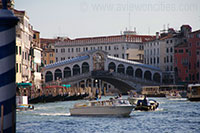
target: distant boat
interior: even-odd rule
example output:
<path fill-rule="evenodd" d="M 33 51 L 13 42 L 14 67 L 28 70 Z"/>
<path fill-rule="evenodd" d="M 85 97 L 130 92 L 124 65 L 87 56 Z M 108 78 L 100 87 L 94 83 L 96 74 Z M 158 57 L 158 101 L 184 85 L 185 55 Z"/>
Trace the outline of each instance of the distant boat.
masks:
<path fill-rule="evenodd" d="M 179 92 L 171 92 L 168 94 L 166 94 L 166 98 L 171 99 L 181 99 L 182 97 Z"/>
<path fill-rule="evenodd" d="M 92 101 L 81 103 L 75 104 L 73 108 L 70 108 L 70 114 L 73 116 L 129 116 L 135 106 L 133 106 L 129 103 L 127 99 L 108 99 L 110 100 L 98 101 Z"/>
<path fill-rule="evenodd" d="M 187 93 L 188 100 L 193 101 L 200 101 L 200 84 L 189 84 L 188 87 L 188 95 Z"/>
<path fill-rule="evenodd" d="M 34 108 L 34 106 L 30 104 L 28 104 L 28 96 L 16 96 L 16 109 L 17 111 L 28 110 L 33 110 Z"/>

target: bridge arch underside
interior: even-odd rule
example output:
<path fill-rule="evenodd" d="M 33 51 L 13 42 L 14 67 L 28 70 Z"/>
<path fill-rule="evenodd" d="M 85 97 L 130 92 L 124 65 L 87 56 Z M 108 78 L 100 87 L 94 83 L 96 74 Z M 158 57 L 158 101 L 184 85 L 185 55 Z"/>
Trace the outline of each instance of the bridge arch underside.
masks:
<path fill-rule="evenodd" d="M 121 80 L 115 79 L 117 78 L 107 77 L 93 77 L 93 78 L 104 81 L 111 84 L 116 88 L 123 94 L 128 94 L 126 93 L 131 90 L 135 90 L 138 88 L 133 88 L 135 87 L 131 86 L 125 82 Z"/>

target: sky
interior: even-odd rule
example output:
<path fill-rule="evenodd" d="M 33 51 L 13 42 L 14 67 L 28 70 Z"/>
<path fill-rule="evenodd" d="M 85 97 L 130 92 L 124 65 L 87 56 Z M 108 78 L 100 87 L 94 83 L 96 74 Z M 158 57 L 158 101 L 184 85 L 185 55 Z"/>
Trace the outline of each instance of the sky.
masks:
<path fill-rule="evenodd" d="M 185 24 L 189 24 L 192 28 L 193 31 L 200 29 L 200 4 L 199 0 L 15 0 L 15 8 L 19 10 L 25 10 L 35 30 L 40 31 L 40 36 L 44 38 L 54 38 L 58 36 L 62 36 L 71 38 L 71 39 L 75 38 L 86 37 L 100 36 L 119 35 L 122 31 L 129 30 L 134 30 L 135 26 L 137 34 L 148 35 L 155 35 L 156 32 L 159 32 L 165 28 L 169 27 L 179 31 L 181 25 Z"/>

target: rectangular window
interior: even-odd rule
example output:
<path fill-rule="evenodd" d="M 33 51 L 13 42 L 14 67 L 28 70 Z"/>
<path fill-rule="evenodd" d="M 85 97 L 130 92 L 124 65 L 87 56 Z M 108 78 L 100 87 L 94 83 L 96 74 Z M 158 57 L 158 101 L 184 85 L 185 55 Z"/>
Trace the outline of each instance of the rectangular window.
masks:
<path fill-rule="evenodd" d="M 22 68 L 20 63 L 20 74 L 22 72 Z"/>
<path fill-rule="evenodd" d="M 157 57 L 157 64 L 159 64 L 159 57 Z"/>
<path fill-rule="evenodd" d="M 16 56 L 18 53 L 18 46 L 16 46 Z"/>
<path fill-rule="evenodd" d="M 24 59 L 24 52 L 22 52 L 22 59 Z"/>
<path fill-rule="evenodd" d="M 16 73 L 18 73 L 18 63 L 16 63 Z"/>
<path fill-rule="evenodd" d="M 53 62 L 53 60 L 50 60 L 50 64 L 54 63 Z"/>
<path fill-rule="evenodd" d="M 19 46 L 19 53 L 21 56 L 21 46 Z"/>
<path fill-rule="evenodd" d="M 126 54 L 127 59 L 129 59 L 129 54 Z"/>
<path fill-rule="evenodd" d="M 179 49 L 179 53 L 183 53 L 183 49 Z"/>

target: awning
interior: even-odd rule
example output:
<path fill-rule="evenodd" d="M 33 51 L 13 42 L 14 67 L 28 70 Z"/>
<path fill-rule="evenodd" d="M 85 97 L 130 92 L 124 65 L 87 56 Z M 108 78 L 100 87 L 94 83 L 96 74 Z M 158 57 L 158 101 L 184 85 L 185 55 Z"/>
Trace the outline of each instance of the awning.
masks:
<path fill-rule="evenodd" d="M 28 86 L 32 86 L 32 83 L 17 83 L 17 86 L 28 87 Z"/>

